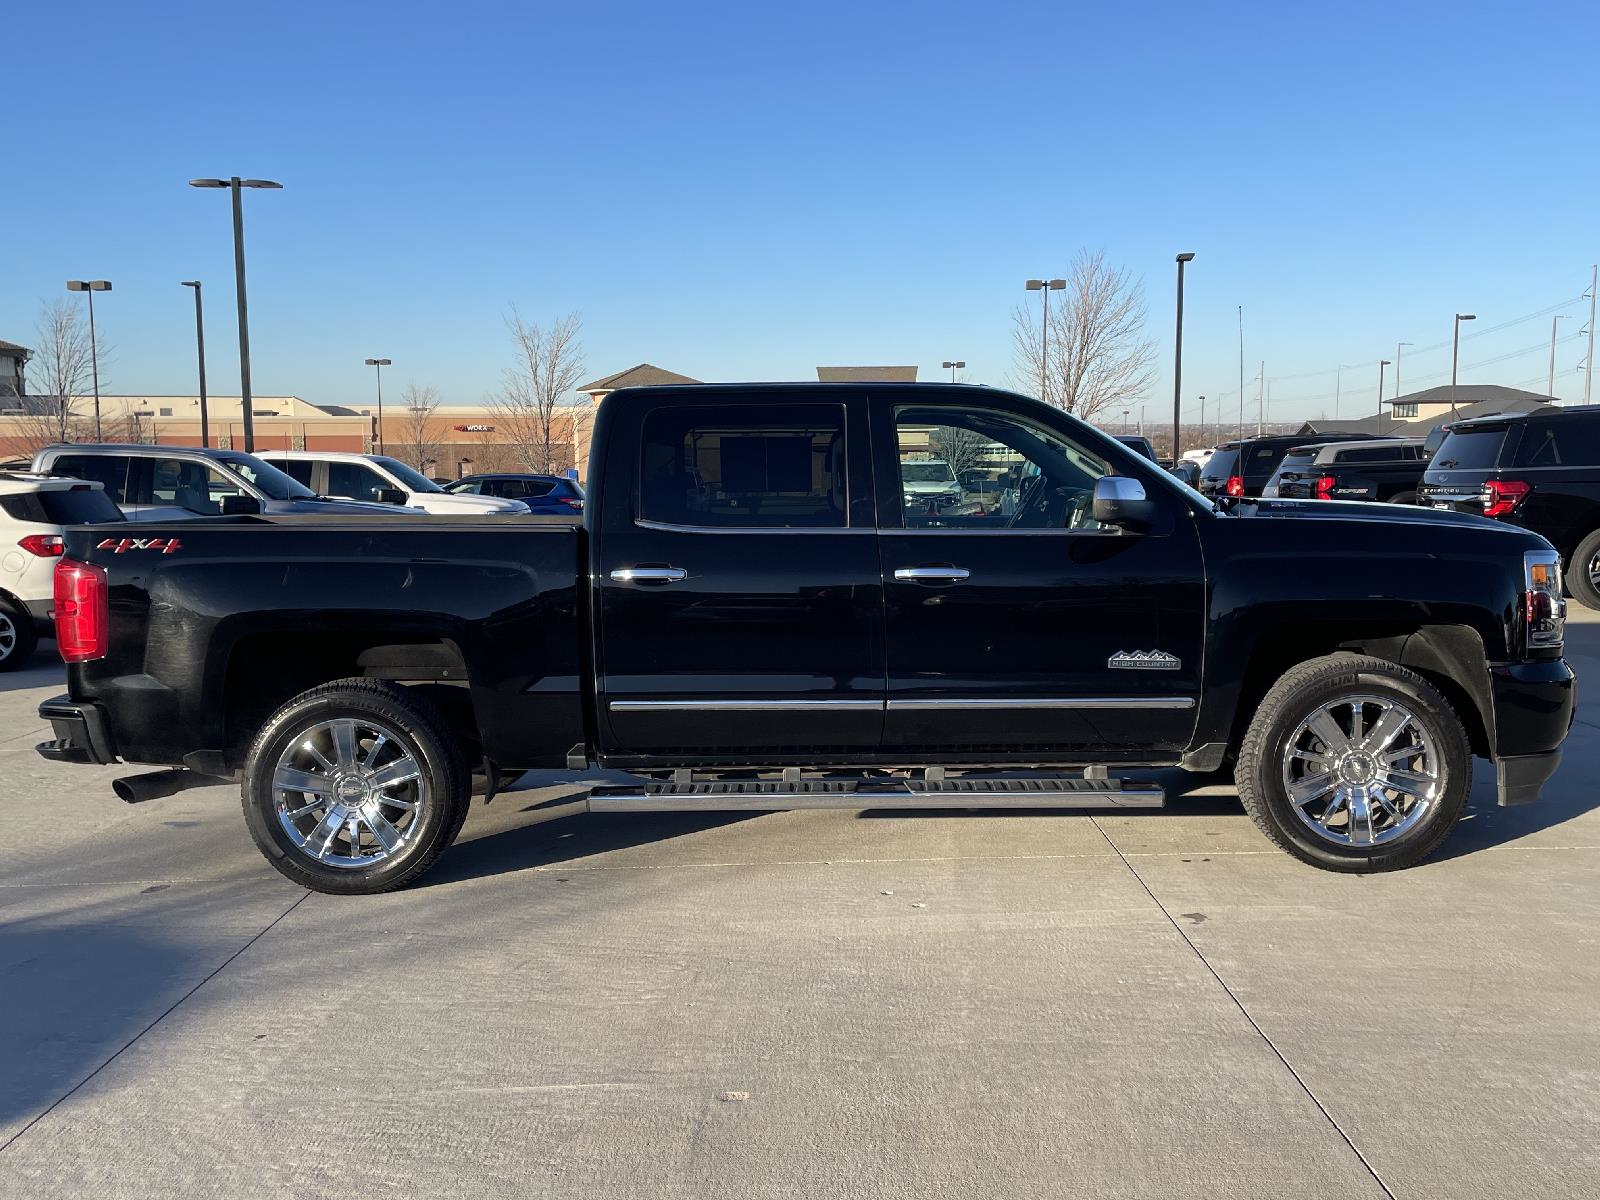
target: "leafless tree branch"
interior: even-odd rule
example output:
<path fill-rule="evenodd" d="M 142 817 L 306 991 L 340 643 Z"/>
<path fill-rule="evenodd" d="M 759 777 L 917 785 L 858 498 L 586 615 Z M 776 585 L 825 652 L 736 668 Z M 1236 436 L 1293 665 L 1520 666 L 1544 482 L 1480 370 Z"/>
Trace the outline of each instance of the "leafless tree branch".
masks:
<path fill-rule="evenodd" d="M 540 473 L 553 473 L 571 466 L 582 421 L 587 420 L 588 408 L 570 403 L 583 371 L 579 318 L 573 313 L 544 327 L 525 321 L 514 307 L 505 320 L 516 349 L 516 364 L 504 372 L 500 389 L 491 399 L 491 406 L 516 459 L 525 470 Z"/>

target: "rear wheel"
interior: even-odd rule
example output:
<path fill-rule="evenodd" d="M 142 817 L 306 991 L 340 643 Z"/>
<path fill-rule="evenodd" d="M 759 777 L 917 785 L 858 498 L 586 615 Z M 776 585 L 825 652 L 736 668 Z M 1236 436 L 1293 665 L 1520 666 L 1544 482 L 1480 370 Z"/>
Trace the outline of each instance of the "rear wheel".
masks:
<path fill-rule="evenodd" d="M 1572 556 L 1567 572 L 1567 585 L 1571 595 L 1586 607 L 1600 610 L 1600 530 L 1596 530 L 1581 541 Z"/>
<path fill-rule="evenodd" d="M 1382 660 L 1351 654 L 1338 654 L 1303 663 L 1286 673 L 1264 696 L 1242 743 L 1235 781 L 1248 814 L 1270 839 L 1297 858 L 1325 869 L 1346 872 L 1374 872 L 1414 866 L 1444 840 L 1464 805 L 1470 784 L 1471 752 L 1461 721 L 1444 697 L 1419 674 Z"/>
<path fill-rule="evenodd" d="M 246 763 L 241 797 L 246 821 L 257 846 L 280 873 L 309 889 L 336 894 L 372 894 L 403 886 L 428 869 L 454 840 L 464 822 L 470 798 L 469 777 L 458 745 L 438 711 L 424 698 L 397 685 L 364 679 L 347 679 L 324 685 L 292 699 L 275 713 L 255 740 Z"/>
<path fill-rule="evenodd" d="M 37 635 L 32 617 L 24 608 L 8 599 L 0 599 L 0 671 L 10 671 L 25 665 L 31 660 L 37 645 Z"/>
<path fill-rule="evenodd" d="M 1391 497 L 1388 502 L 1393 504 L 1408 505 L 1416 505 L 1418 501 L 1417 493 L 1413 490 L 1399 493 Z"/>

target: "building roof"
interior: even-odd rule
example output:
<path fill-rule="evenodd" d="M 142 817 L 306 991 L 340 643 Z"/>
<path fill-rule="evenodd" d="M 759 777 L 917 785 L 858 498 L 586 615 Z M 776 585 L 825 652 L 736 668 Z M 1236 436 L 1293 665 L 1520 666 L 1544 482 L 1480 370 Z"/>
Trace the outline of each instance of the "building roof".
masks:
<path fill-rule="evenodd" d="M 672 384 L 695 384 L 701 381 L 645 363 L 641 363 L 625 370 L 582 385 L 576 390 L 589 393 L 613 391 L 625 387 L 649 386 Z"/>
<path fill-rule="evenodd" d="M 18 356 L 27 357 L 31 355 L 32 351 L 26 347 L 0 339 L 0 354 L 14 357 Z"/>
<path fill-rule="evenodd" d="M 819 382 L 916 382 L 918 369 L 914 366 L 818 366 L 816 370 Z"/>
<path fill-rule="evenodd" d="M 1423 436 L 1442 422 L 1507 413 L 1530 412 L 1552 407 L 1547 398 L 1493 385 L 1477 385 L 1481 388 L 1510 395 L 1505 399 L 1481 399 L 1475 403 L 1460 403 L 1454 412 L 1408 420 L 1397 419 L 1386 415 L 1381 419 L 1375 416 L 1357 420 L 1314 420 L 1305 422 L 1298 431 L 1301 435 L 1324 433 L 1373 433 L 1396 437 Z M 1468 389 L 1464 386 L 1459 389 L 1464 394 Z M 1440 403 L 1436 399 L 1422 403 Z M 1403 395 L 1399 401 L 1408 402 Z"/>
<path fill-rule="evenodd" d="M 1459 409 L 1475 403 L 1491 402 L 1503 405 L 1513 401 L 1527 401 L 1546 404 L 1555 403 L 1555 398 L 1549 395 L 1506 386 L 1489 384 L 1463 384 L 1454 386 L 1446 384 L 1382 401 L 1386 404 L 1450 404 L 1454 402 Z"/>

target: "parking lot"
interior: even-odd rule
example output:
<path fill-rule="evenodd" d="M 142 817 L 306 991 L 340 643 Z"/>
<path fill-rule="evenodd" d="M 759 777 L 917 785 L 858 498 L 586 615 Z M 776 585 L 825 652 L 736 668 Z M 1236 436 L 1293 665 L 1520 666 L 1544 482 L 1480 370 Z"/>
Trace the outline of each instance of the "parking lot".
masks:
<path fill-rule="evenodd" d="M 266 866 L 243 831 L 235 788 L 217 785 L 127 808 L 104 785 L 120 771 L 53 765 L 35 757 L 37 700 L 62 689 L 48 643 L 30 668 L 2 677 L 0 751 L 8 782 L 0 807 L 0 1196 L 194 1195 L 773 1196 L 1589 1196 L 1600 1173 L 1600 763 L 1592 692 L 1542 804 L 1500 811 L 1481 769 L 1467 817 L 1433 862 L 1399 875 L 1343 878 L 1307 868 L 1266 844 L 1225 784 L 1174 778 L 1168 812 L 1138 815 L 789 813 L 754 817 L 574 815 L 579 776 L 546 774 L 474 811 L 460 843 L 418 888 L 369 900 L 302 893 Z M 1582 679 L 1600 672 L 1600 620 L 1575 606 L 1567 650 Z"/>

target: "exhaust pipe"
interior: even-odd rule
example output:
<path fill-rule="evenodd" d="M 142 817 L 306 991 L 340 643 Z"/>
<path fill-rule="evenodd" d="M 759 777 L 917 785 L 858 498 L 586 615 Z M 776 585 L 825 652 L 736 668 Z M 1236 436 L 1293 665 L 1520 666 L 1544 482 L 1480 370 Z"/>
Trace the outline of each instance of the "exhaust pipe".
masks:
<path fill-rule="evenodd" d="M 135 804 L 172 795 L 187 788 L 222 782 L 214 777 L 197 774 L 185 768 L 171 768 L 140 775 L 116 779 L 111 783 L 115 794 L 126 803 Z"/>

